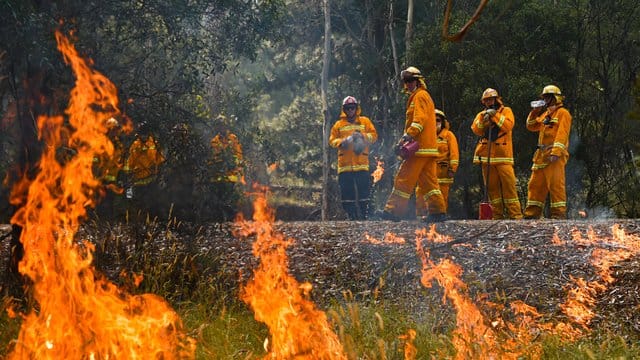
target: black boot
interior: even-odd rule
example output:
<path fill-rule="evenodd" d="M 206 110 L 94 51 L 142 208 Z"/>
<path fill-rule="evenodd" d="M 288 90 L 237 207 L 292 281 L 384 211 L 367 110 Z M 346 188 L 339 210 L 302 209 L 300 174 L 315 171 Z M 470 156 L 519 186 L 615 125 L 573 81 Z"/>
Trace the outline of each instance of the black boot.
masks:
<path fill-rule="evenodd" d="M 355 201 L 350 201 L 346 202 L 342 202 L 342 206 L 347 215 L 349 220 L 358 220 L 358 215 Z"/>
<path fill-rule="evenodd" d="M 365 201 L 360 201 L 358 202 L 359 206 L 359 219 L 362 220 L 367 220 L 369 213 L 369 201 L 367 200 Z"/>
<path fill-rule="evenodd" d="M 436 223 L 446 221 L 446 213 L 438 213 L 436 214 L 429 214 L 423 221 L 427 223 Z"/>

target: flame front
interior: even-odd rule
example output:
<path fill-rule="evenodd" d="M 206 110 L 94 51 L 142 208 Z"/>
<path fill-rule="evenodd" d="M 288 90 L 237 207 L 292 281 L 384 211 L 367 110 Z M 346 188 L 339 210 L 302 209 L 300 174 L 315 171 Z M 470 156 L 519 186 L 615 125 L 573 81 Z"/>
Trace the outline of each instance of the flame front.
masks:
<path fill-rule="evenodd" d="M 73 240 L 80 222 L 86 214 L 86 206 L 93 206 L 100 192 L 100 183 L 91 173 L 95 154 L 112 154 L 113 146 L 106 136 L 105 120 L 119 113 L 116 88 L 107 78 L 89 67 L 66 37 L 56 31 L 58 48 L 74 72 L 76 80 L 66 113 L 70 126 L 65 126 L 65 116 L 38 117 L 39 136 L 46 145 L 39 166 L 39 172 L 33 180 L 25 178 L 12 191 L 12 201 L 23 205 L 11 220 L 22 227 L 21 241 L 25 251 L 18 270 L 30 279 L 38 310 L 25 315 L 18 339 L 9 359 L 65 359 L 98 358 L 105 359 L 194 358 L 195 343 L 183 333 L 180 319 L 164 300 L 152 294 L 133 296 L 125 293 L 98 274 L 92 266 L 93 245 L 87 242 L 80 245 Z M 74 149 L 73 155 L 61 162 L 55 151 L 62 146 Z"/>
<path fill-rule="evenodd" d="M 242 300 L 253 308 L 257 320 L 266 324 L 270 330 L 271 340 L 268 346 L 270 351 L 266 358 L 273 359 L 346 359 L 342 346 L 332 329 L 324 312 L 318 310 L 308 298 L 311 287 L 309 283 L 299 284 L 288 272 L 288 260 L 285 249 L 294 241 L 286 238 L 281 234 L 273 231 L 272 225 L 274 218 L 272 211 L 268 208 L 266 198 L 260 194 L 254 204 L 254 222 L 242 222 L 242 235 L 256 234 L 257 238 L 253 244 L 253 254 L 261 261 L 251 280 L 242 290 Z"/>
<path fill-rule="evenodd" d="M 612 231 L 613 238 L 609 241 L 598 239 L 592 227 L 588 229 L 586 240 L 577 230 L 573 232 L 572 239 L 576 244 L 591 246 L 600 243 L 609 249 L 597 248 L 592 251 L 591 258 L 592 265 L 596 268 L 599 279 L 588 281 L 581 278 L 571 278 L 575 287 L 569 288 L 567 299 L 560 307 L 565 314 L 573 321 L 587 330 L 591 321 L 596 315 L 594 311 L 597 295 L 604 292 L 611 283 L 615 280 L 611 274 L 611 268 L 614 264 L 638 255 L 640 251 L 640 237 L 633 235 L 627 234 L 617 225 L 613 225 Z"/>

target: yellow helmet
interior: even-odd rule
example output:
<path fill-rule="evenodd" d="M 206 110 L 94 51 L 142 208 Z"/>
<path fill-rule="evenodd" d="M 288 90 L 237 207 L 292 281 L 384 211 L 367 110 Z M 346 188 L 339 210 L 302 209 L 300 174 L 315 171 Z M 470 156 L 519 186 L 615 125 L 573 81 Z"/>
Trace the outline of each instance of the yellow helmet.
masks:
<path fill-rule="evenodd" d="M 415 68 L 417 67 L 410 66 L 401 72 L 401 77 L 403 80 L 406 79 L 411 79 L 415 78 L 417 79 L 424 78 L 419 69 Z"/>
<path fill-rule="evenodd" d="M 107 118 L 106 125 L 107 129 L 111 129 L 116 128 L 119 126 L 119 122 L 113 117 L 112 117 L 108 119 Z"/>
<path fill-rule="evenodd" d="M 540 95 L 541 98 L 545 95 L 552 95 L 556 98 L 556 102 L 562 102 L 564 98 L 564 97 L 561 92 L 560 88 L 554 85 L 548 85 L 543 88 L 543 89 Z"/>
<path fill-rule="evenodd" d="M 438 109 L 435 109 L 436 116 L 439 116 L 445 120 L 447 120 L 447 118 L 444 112 Z"/>
<path fill-rule="evenodd" d="M 498 98 L 499 96 L 498 91 L 492 88 L 488 88 L 486 89 L 485 89 L 482 95 L 481 101 L 484 101 L 485 99 L 493 97 Z"/>

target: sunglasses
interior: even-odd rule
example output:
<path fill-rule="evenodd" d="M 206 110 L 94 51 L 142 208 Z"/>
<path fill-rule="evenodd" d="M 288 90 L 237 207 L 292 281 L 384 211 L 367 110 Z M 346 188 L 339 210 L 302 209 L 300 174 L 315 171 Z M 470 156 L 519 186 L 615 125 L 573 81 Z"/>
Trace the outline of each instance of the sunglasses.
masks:
<path fill-rule="evenodd" d="M 406 78 L 402 80 L 405 82 L 403 83 L 409 83 L 416 80 L 415 78 Z"/>
<path fill-rule="evenodd" d="M 355 110 L 356 108 L 356 106 L 350 105 L 348 106 L 344 106 L 343 109 L 346 110 Z"/>

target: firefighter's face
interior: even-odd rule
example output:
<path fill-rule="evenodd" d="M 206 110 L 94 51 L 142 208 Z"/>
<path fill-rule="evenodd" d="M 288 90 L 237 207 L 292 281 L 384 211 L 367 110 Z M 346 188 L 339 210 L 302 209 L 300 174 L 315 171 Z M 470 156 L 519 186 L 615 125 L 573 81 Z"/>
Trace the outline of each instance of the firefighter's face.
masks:
<path fill-rule="evenodd" d="M 410 92 L 413 92 L 417 87 L 417 79 L 415 78 L 406 78 L 405 77 L 404 82 Z"/>
<path fill-rule="evenodd" d="M 490 108 L 494 106 L 496 102 L 496 98 L 494 97 L 490 97 L 483 100 L 483 104 L 486 108 Z"/>
<path fill-rule="evenodd" d="M 349 104 L 342 107 L 345 113 L 348 117 L 350 117 L 354 116 L 356 111 L 357 105 L 353 104 Z"/>

